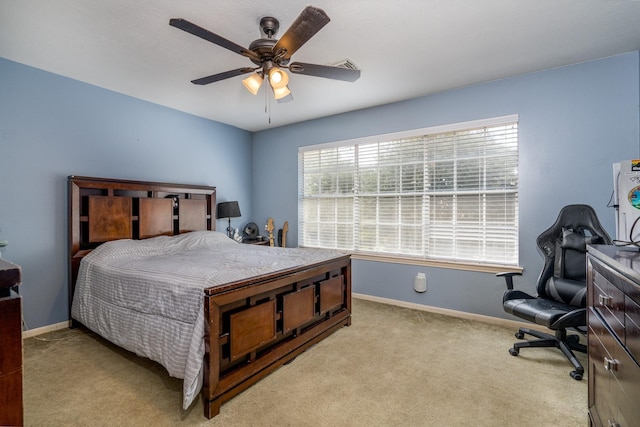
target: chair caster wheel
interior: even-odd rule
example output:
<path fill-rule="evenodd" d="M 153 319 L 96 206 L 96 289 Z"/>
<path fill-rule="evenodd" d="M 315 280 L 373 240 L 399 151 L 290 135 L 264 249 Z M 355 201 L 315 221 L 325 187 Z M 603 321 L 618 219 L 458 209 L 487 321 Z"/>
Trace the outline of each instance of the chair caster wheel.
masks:
<path fill-rule="evenodd" d="M 511 348 L 510 347 L 509 352 L 512 356 L 518 356 L 519 352 L 519 350 L 515 348 Z"/>
<path fill-rule="evenodd" d="M 570 373 L 571 377 L 577 381 L 578 381 L 582 380 L 583 376 L 583 374 L 575 371 L 571 371 Z"/>
<path fill-rule="evenodd" d="M 516 338 L 519 339 L 523 339 L 524 337 L 524 333 L 520 332 L 516 332 L 515 335 Z"/>

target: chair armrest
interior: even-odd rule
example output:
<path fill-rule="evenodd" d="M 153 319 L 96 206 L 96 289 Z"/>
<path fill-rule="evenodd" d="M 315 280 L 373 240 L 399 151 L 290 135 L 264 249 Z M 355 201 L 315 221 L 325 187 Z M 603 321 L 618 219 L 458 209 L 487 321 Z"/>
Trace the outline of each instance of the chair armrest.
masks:
<path fill-rule="evenodd" d="M 514 289 L 513 282 L 513 276 L 520 276 L 523 274 L 520 272 L 502 272 L 496 274 L 496 277 L 503 277 L 505 278 L 506 284 L 508 290 L 512 290 Z"/>
<path fill-rule="evenodd" d="M 587 312 L 586 308 L 580 308 L 576 307 L 576 309 L 567 313 L 562 316 L 549 327 L 554 330 L 558 329 L 571 327 L 575 328 L 586 325 L 586 316 Z"/>

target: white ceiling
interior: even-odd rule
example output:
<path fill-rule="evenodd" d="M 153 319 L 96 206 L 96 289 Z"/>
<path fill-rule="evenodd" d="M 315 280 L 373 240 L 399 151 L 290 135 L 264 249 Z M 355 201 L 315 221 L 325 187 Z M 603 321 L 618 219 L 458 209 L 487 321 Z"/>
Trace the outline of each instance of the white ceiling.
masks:
<path fill-rule="evenodd" d="M 239 76 L 202 87 L 189 83 L 193 79 L 253 64 L 246 58 L 170 26 L 169 18 L 184 18 L 244 47 L 260 37 L 259 22 L 262 16 L 273 16 L 280 20 L 280 37 L 308 3 L 292 0 L 263 1 L 247 0 L 0 0 L 0 56 L 11 60 L 192 114 L 253 131 L 417 97 L 444 90 L 632 51 L 640 50 L 640 0 L 315 0 L 312 5 L 324 9 L 332 20 L 293 56 L 292 61 L 331 65 L 349 57 L 362 71 L 361 79 L 353 83 L 292 74 L 289 83 L 295 101 L 283 104 L 270 101 L 271 125 L 265 107 L 264 87 L 256 97 L 245 90 Z"/>

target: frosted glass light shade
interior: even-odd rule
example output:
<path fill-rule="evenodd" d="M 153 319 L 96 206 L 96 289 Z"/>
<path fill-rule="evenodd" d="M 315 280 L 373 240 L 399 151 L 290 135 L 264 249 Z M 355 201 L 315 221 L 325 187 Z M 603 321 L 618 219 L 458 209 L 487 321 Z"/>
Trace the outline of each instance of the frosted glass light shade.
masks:
<path fill-rule="evenodd" d="M 289 79 L 288 74 L 284 71 L 274 66 L 269 72 L 269 81 L 274 90 L 283 88 L 287 86 Z"/>
<path fill-rule="evenodd" d="M 263 82 L 263 78 L 257 73 L 253 73 L 253 74 L 246 78 L 241 81 L 246 88 L 246 89 L 254 95 L 258 95 L 257 94 Z"/>
<path fill-rule="evenodd" d="M 284 86 L 285 87 L 277 88 L 273 88 L 274 92 L 274 98 L 277 100 L 285 97 L 291 93 L 288 87 Z"/>

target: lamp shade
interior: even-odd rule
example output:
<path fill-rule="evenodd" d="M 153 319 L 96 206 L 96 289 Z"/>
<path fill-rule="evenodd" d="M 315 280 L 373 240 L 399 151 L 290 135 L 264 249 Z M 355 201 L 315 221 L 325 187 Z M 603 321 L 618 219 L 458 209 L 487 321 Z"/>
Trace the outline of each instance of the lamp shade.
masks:
<path fill-rule="evenodd" d="M 222 202 L 217 205 L 217 219 L 224 218 L 231 218 L 240 217 L 241 215 L 238 203 L 237 201 L 231 201 L 227 202 Z"/>
<path fill-rule="evenodd" d="M 277 100 L 281 99 L 285 97 L 291 93 L 287 86 L 280 88 L 273 88 L 274 94 L 274 98 Z"/>
<path fill-rule="evenodd" d="M 258 95 L 257 94 L 263 82 L 263 78 L 257 73 L 253 73 L 252 75 L 242 80 L 243 85 L 254 95 Z"/>
<path fill-rule="evenodd" d="M 269 72 L 269 80 L 270 84 L 274 90 L 286 87 L 288 83 L 289 79 L 288 75 L 285 71 L 280 69 L 274 66 Z"/>

